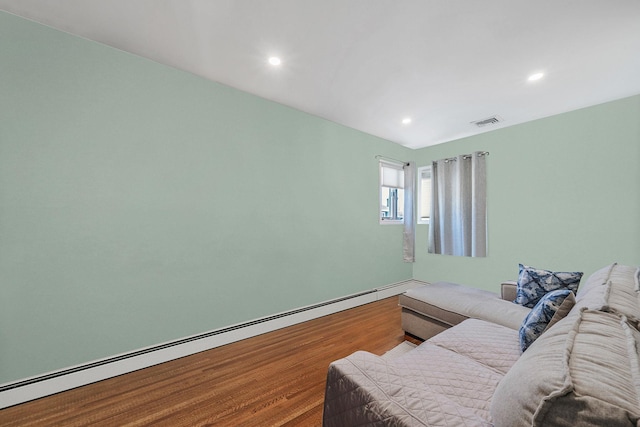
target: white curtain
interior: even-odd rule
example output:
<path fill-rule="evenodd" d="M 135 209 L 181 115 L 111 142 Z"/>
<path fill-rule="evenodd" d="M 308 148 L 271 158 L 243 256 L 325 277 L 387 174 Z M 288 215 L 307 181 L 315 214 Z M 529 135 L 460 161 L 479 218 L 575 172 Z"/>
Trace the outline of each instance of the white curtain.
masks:
<path fill-rule="evenodd" d="M 484 257 L 487 253 L 486 194 L 486 152 L 476 152 L 470 155 L 461 155 L 454 158 L 438 160 L 432 163 L 432 208 L 429 231 L 429 253 L 478 257 Z"/>
<path fill-rule="evenodd" d="M 404 214 L 403 237 L 403 256 L 404 262 L 415 262 L 415 220 L 414 216 L 415 184 L 415 162 L 410 162 L 404 165 Z"/>

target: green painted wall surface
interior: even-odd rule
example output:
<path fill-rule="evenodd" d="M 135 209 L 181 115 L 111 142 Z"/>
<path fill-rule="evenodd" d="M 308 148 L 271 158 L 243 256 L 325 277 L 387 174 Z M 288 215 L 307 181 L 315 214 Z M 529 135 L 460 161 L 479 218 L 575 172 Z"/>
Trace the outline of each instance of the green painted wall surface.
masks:
<path fill-rule="evenodd" d="M 412 266 L 402 262 L 400 227 L 378 225 L 377 154 L 407 159 L 414 152 L 397 145 L 188 74 L 0 12 L 0 244 L 0 383 L 3 383 L 315 303 L 412 278 Z"/>
<path fill-rule="evenodd" d="M 502 280 L 517 279 L 518 263 L 559 271 L 582 271 L 587 275 L 611 262 L 640 266 L 640 95 L 600 105 L 542 119 L 419 150 L 415 154 L 418 166 L 424 166 L 437 159 L 482 150 L 490 151 L 487 164 L 489 256 L 484 258 L 452 257 L 427 253 L 428 225 L 417 225 L 415 278 L 430 281 L 442 280 L 463 283 L 497 292 Z"/>
<path fill-rule="evenodd" d="M 414 277 L 427 281 L 448 280 L 497 291 L 500 280 L 516 278 L 518 262 L 542 268 L 591 272 L 612 261 L 640 265 L 640 95 L 415 151 L 182 72 L 0 12 L 0 322 L 0 384 L 11 381 L 315 303 Z M 453 257 L 427 254 L 427 226 L 417 225 L 416 264 L 402 263 L 401 227 L 378 225 L 377 154 L 416 161 L 419 167 L 436 159 L 479 150 L 488 150 L 489 257 L 483 258 Z"/>

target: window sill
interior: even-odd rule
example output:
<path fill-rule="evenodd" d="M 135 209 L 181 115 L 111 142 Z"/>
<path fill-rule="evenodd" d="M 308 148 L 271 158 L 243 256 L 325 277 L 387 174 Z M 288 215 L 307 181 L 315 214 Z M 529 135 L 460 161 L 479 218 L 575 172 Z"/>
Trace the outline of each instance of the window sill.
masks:
<path fill-rule="evenodd" d="M 381 225 L 400 225 L 404 224 L 404 221 L 402 220 L 380 220 L 379 223 Z"/>

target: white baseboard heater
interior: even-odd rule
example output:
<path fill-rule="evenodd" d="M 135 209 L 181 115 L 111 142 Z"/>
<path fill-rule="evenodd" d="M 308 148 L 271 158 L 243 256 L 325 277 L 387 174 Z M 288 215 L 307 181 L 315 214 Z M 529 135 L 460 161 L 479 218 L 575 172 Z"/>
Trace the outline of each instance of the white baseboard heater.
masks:
<path fill-rule="evenodd" d="M 176 359 L 286 327 L 393 296 L 426 283 L 416 280 L 408 280 L 386 286 L 307 306 L 238 324 L 117 355 L 0 385 L 0 409 L 71 389 Z"/>

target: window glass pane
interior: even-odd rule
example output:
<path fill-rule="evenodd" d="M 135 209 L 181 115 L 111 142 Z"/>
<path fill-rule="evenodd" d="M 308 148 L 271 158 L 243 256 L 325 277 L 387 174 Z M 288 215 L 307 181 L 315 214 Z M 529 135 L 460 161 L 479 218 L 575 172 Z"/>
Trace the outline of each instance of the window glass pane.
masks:
<path fill-rule="evenodd" d="M 404 190 L 384 187 L 381 187 L 381 198 L 380 202 L 381 206 L 381 219 L 392 220 L 403 220 L 404 202 Z"/>
<path fill-rule="evenodd" d="M 391 218 L 390 203 L 390 191 L 391 189 L 386 187 L 382 187 L 381 190 L 381 218 Z"/>
<path fill-rule="evenodd" d="M 431 178 L 422 181 L 421 190 L 420 216 L 420 220 L 427 220 L 430 218 L 431 208 Z"/>
<path fill-rule="evenodd" d="M 419 169 L 418 174 L 419 179 L 418 182 L 418 223 L 428 223 L 430 219 L 432 197 L 431 176 L 431 167 L 427 166 Z"/>

